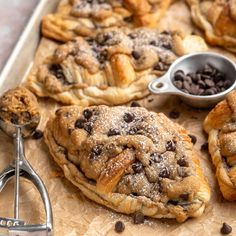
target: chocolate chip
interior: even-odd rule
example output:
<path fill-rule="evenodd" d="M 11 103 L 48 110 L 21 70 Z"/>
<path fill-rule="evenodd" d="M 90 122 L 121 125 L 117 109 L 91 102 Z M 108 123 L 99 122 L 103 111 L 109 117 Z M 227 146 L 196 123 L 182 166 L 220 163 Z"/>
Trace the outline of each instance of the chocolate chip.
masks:
<path fill-rule="evenodd" d="M 135 173 L 141 173 L 143 169 L 142 163 L 138 162 L 136 162 L 132 164 L 132 168 Z"/>
<path fill-rule="evenodd" d="M 171 204 L 175 206 L 179 204 L 179 201 L 175 199 L 171 199 L 173 200 L 169 200 L 168 203 L 169 204 Z"/>
<path fill-rule="evenodd" d="M 222 226 L 220 231 L 222 235 L 223 234 L 230 234 L 232 231 L 232 227 L 226 223 L 224 222 Z"/>
<path fill-rule="evenodd" d="M 160 71 L 164 71 L 165 69 L 164 64 L 161 62 L 159 62 L 157 63 L 153 66 L 154 71 L 155 70 Z"/>
<path fill-rule="evenodd" d="M 16 125 L 19 124 L 19 119 L 17 115 L 13 113 L 12 116 L 11 120 L 10 118 L 11 123 Z"/>
<path fill-rule="evenodd" d="M 153 160 L 155 163 L 159 163 L 163 160 L 163 156 L 161 154 L 154 152 L 156 153 L 152 153 L 150 156 L 152 161 Z"/>
<path fill-rule="evenodd" d="M 133 216 L 134 225 L 135 224 L 140 224 L 144 223 L 145 218 L 143 214 L 140 212 L 135 212 Z"/>
<path fill-rule="evenodd" d="M 169 151 L 175 151 L 176 149 L 175 143 L 171 140 L 169 140 L 168 142 L 167 140 L 166 146 L 166 150 Z"/>
<path fill-rule="evenodd" d="M 98 145 L 94 147 L 93 147 L 91 151 L 90 158 L 90 159 L 95 160 L 93 159 L 97 159 L 98 156 L 101 155 L 102 151 L 102 147 L 104 147 L 102 145 Z"/>
<path fill-rule="evenodd" d="M 125 226 L 123 222 L 121 221 L 117 221 L 115 224 L 115 230 L 117 233 L 121 233 L 125 230 Z"/>
<path fill-rule="evenodd" d="M 49 67 L 49 69 L 50 73 L 54 75 L 57 79 L 62 81 L 66 81 L 65 74 L 64 76 L 63 70 L 60 64 L 51 64 Z"/>
<path fill-rule="evenodd" d="M 208 64 L 206 64 L 203 69 L 202 72 L 203 74 L 207 75 L 211 75 L 213 71 L 213 68 Z"/>
<path fill-rule="evenodd" d="M 192 135 L 193 134 L 188 134 L 188 135 L 190 138 L 192 143 L 194 144 L 198 141 L 197 140 L 196 136 Z"/>
<path fill-rule="evenodd" d="M 127 123 L 129 123 L 133 121 L 135 116 L 133 115 L 135 114 L 129 113 L 125 113 L 123 117 L 124 121 Z"/>
<path fill-rule="evenodd" d="M 173 83 L 177 88 L 181 90 L 183 87 L 183 82 L 179 80 L 175 81 L 173 81 Z"/>
<path fill-rule="evenodd" d="M 181 158 L 177 160 L 177 164 L 183 167 L 189 166 L 188 165 L 188 164 L 184 157 L 181 157 Z"/>
<path fill-rule="evenodd" d="M 181 70 L 177 70 L 174 74 L 174 79 L 177 80 L 183 81 L 185 77 L 185 75 L 183 71 Z"/>
<path fill-rule="evenodd" d="M 208 149 L 208 142 L 206 142 L 202 144 L 201 147 L 201 151 L 207 151 Z"/>
<path fill-rule="evenodd" d="M 155 46 L 157 46 L 157 42 L 154 40 L 153 40 L 148 44 Z"/>
<path fill-rule="evenodd" d="M 111 136 L 120 135 L 120 131 L 116 129 L 109 129 L 108 133 L 106 134 L 109 136 Z"/>
<path fill-rule="evenodd" d="M 125 16 L 124 21 L 128 22 L 132 22 L 133 20 L 133 16 L 129 16 L 127 17 L 126 18 Z"/>
<path fill-rule="evenodd" d="M 137 51 L 132 51 L 132 53 L 131 53 L 134 58 L 134 59 L 138 60 L 141 56 L 139 52 Z"/>
<path fill-rule="evenodd" d="M 163 47 L 170 50 L 171 48 L 172 50 L 172 46 L 170 42 L 163 41 L 165 42 L 162 43 L 162 47 Z"/>
<path fill-rule="evenodd" d="M 92 133 L 92 125 L 89 123 L 85 123 L 84 125 L 84 129 L 90 134 Z"/>
<path fill-rule="evenodd" d="M 159 176 L 159 177 L 166 178 L 168 178 L 170 176 L 170 172 L 168 168 L 166 167 L 165 167 L 160 171 Z"/>
<path fill-rule="evenodd" d="M 130 106 L 133 107 L 141 107 L 141 106 L 138 102 L 134 101 L 133 101 Z"/>
<path fill-rule="evenodd" d="M 169 117 L 173 119 L 178 119 L 180 116 L 180 112 L 173 110 L 171 112 L 170 110 Z"/>
<path fill-rule="evenodd" d="M 35 130 L 35 131 L 32 136 L 32 138 L 37 140 L 38 139 L 42 138 L 43 136 L 43 132 L 40 130 Z"/>
<path fill-rule="evenodd" d="M 185 167 L 177 167 L 177 171 L 179 176 L 182 177 L 187 177 L 188 175 L 188 174 L 184 168 Z"/>
<path fill-rule="evenodd" d="M 205 82 L 205 84 L 209 87 L 214 87 L 215 85 L 214 81 L 210 79 L 206 79 Z"/>
<path fill-rule="evenodd" d="M 87 109 L 86 108 L 83 112 L 83 114 L 86 119 L 90 119 L 91 118 L 93 114 L 91 110 Z"/>
<path fill-rule="evenodd" d="M 188 201 L 189 197 L 189 193 L 183 193 L 182 195 L 181 193 L 179 197 L 185 201 Z"/>
<path fill-rule="evenodd" d="M 138 128 L 136 127 L 132 127 L 128 132 L 129 135 L 133 135 L 137 133 L 138 132 Z"/>
<path fill-rule="evenodd" d="M 80 118 L 76 120 L 75 124 L 75 128 L 80 128 L 80 129 L 84 128 L 84 123 L 85 125 L 86 121 L 84 118 Z"/>

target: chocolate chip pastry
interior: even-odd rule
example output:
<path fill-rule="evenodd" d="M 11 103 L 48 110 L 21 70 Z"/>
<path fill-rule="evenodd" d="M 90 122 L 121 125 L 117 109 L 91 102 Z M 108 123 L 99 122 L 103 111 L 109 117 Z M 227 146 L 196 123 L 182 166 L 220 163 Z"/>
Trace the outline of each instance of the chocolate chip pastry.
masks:
<path fill-rule="evenodd" d="M 16 125 L 24 125 L 30 122 L 31 122 L 32 127 L 36 127 L 33 125 L 38 123 L 40 119 L 39 105 L 38 105 L 36 97 L 29 90 L 24 87 L 20 86 L 16 87 L 7 91 L 1 96 L 0 101 L 0 120 Z"/>
<path fill-rule="evenodd" d="M 215 108 L 209 113 L 204 122 L 204 128 L 208 135 L 208 143 L 209 151 L 211 155 L 212 161 L 216 168 L 216 176 L 218 180 L 219 186 L 224 198 L 231 201 L 236 200 L 236 121 L 236 92 L 235 90 L 227 95 L 226 99 L 217 104 Z"/>
<path fill-rule="evenodd" d="M 96 38 L 85 38 L 79 37 L 65 44 L 58 46 L 54 51 L 50 57 L 45 59 L 42 65 L 36 67 L 31 73 L 28 79 L 28 87 L 39 96 L 48 96 L 66 104 L 77 104 L 85 106 L 93 104 L 102 104 L 113 105 L 122 104 L 136 98 L 142 98 L 148 94 L 147 86 L 150 81 L 166 72 L 170 65 L 178 56 L 189 52 L 206 50 L 207 48 L 204 42 L 200 37 L 191 35 L 187 36 L 183 36 L 174 32 L 165 32 L 159 33 L 155 30 L 140 28 L 126 33 L 120 30 L 110 30 L 97 34 Z"/>
<path fill-rule="evenodd" d="M 59 108 L 54 116 L 48 122 L 44 134 L 46 143 L 53 158 L 62 169 L 66 177 L 75 185 L 89 198 L 98 203 L 108 207 L 118 212 L 129 214 L 140 212 L 147 216 L 158 218 L 174 218 L 181 223 L 189 217 L 197 217 L 202 214 L 210 197 L 210 190 L 199 165 L 199 161 L 189 137 L 183 128 L 169 120 L 165 115 L 147 111 L 144 107 L 109 107 L 102 105 L 85 108 L 75 105 Z"/>
<path fill-rule="evenodd" d="M 192 18 L 195 24 L 205 32 L 205 36 L 208 43 L 212 45 L 221 46 L 232 52 L 236 52 L 236 0 L 217 0 L 213 1 L 205 0 L 187 0 L 188 3 L 191 9 Z"/>
<path fill-rule="evenodd" d="M 78 36 L 93 36 L 95 32 L 101 29 L 116 27 L 129 27 L 133 28 L 135 26 L 151 26 L 155 27 L 168 8 L 171 3 L 171 0 L 159 1 L 161 0 L 125 0 L 121 1 L 115 0 L 68 0 L 61 3 L 57 12 L 57 13 L 48 15 L 43 18 L 42 25 L 42 32 L 44 36 L 61 41 L 66 42 Z"/>

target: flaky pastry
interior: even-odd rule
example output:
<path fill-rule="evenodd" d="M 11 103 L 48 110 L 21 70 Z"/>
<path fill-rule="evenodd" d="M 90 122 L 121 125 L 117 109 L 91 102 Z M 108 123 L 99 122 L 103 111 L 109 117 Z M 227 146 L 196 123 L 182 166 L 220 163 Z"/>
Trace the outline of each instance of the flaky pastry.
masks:
<path fill-rule="evenodd" d="M 190 6 L 192 18 L 196 25 L 202 29 L 205 33 L 206 39 L 209 44 L 219 46 L 225 47 L 228 51 L 236 52 L 236 0 L 216 0 L 212 1 L 208 0 L 186 0 Z"/>
<path fill-rule="evenodd" d="M 207 50 L 207 48 L 203 40 L 199 36 L 190 35 L 184 37 L 174 32 L 166 32 L 160 33 L 150 29 L 139 28 L 125 33 L 120 30 L 111 30 L 100 33 L 94 38 L 85 38 L 79 37 L 65 44 L 58 46 L 51 55 L 43 61 L 42 65 L 36 66 L 32 71 L 27 82 L 29 88 L 39 96 L 48 96 L 66 104 L 77 104 L 85 106 L 95 104 L 103 104 L 112 105 L 123 104 L 137 98 L 141 98 L 149 94 L 147 86 L 150 81 L 166 72 L 168 68 L 179 55 L 183 55 L 190 52 Z"/>
<path fill-rule="evenodd" d="M 210 190 L 199 165 L 199 161 L 189 137 L 183 128 L 169 120 L 165 115 L 147 111 L 144 107 L 108 107 L 103 105 L 85 108 L 75 105 L 60 108 L 48 122 L 44 132 L 45 140 L 51 154 L 56 162 L 63 170 L 66 178 L 79 188 L 87 197 L 98 203 L 108 207 L 118 212 L 129 214 L 140 212 L 148 216 L 156 218 L 174 218 L 181 223 L 189 217 L 197 217 L 202 214 L 210 197 Z"/>
<path fill-rule="evenodd" d="M 101 29 L 117 27 L 129 27 L 142 26 L 155 27 L 168 8 L 171 3 L 171 0 L 159 1 L 161 0 L 125 0 L 121 1 L 115 0 L 69 0 L 63 2 L 55 14 L 50 14 L 44 17 L 42 23 L 42 32 L 44 36 L 65 42 L 74 38 L 77 36 L 87 36 L 92 37 L 95 33 Z"/>
<path fill-rule="evenodd" d="M 226 99 L 217 104 L 215 108 L 209 113 L 204 122 L 204 130 L 209 134 L 208 141 L 209 151 L 211 155 L 212 161 L 216 168 L 216 176 L 218 180 L 219 186 L 224 198 L 231 201 L 236 200 L 236 92 L 235 90 L 227 95 Z"/>

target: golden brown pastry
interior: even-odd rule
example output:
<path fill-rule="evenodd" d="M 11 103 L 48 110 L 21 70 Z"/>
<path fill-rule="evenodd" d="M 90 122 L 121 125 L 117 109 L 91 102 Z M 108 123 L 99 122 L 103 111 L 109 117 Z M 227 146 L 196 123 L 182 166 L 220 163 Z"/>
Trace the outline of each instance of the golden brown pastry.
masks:
<path fill-rule="evenodd" d="M 236 52 L 236 0 L 186 0 L 190 6 L 191 10 L 192 18 L 196 25 L 202 29 L 205 33 L 206 39 L 209 44 L 214 45 L 221 46 L 233 52 Z"/>
<path fill-rule="evenodd" d="M 77 36 L 92 36 L 100 29 L 116 27 L 150 26 L 155 27 L 168 8 L 171 3 L 171 0 L 159 1 L 161 0 L 125 0 L 121 1 L 115 0 L 69 0 L 63 2 L 60 6 L 57 13 L 48 15 L 43 18 L 42 25 L 42 32 L 44 36 L 65 42 L 74 38 Z"/>
<path fill-rule="evenodd" d="M 236 92 L 235 90 L 227 95 L 226 99 L 217 104 L 215 108 L 209 113 L 204 122 L 204 129 L 209 135 L 208 139 L 209 151 L 211 155 L 213 162 L 216 168 L 216 176 L 218 180 L 219 186 L 224 198 L 231 201 L 236 200 Z"/>
<path fill-rule="evenodd" d="M 65 176 L 89 198 L 118 212 L 129 214 L 136 212 L 140 212 L 148 216 L 156 218 L 176 218 L 178 222 L 183 222 L 189 217 L 197 217 L 202 214 L 210 197 L 210 190 L 199 165 L 199 161 L 189 137 L 184 129 L 171 121 L 161 113 L 148 112 L 145 108 L 137 107 L 108 107 L 103 105 L 86 108 L 74 105 L 60 108 L 56 112 L 55 116 L 49 120 L 45 129 L 45 141 L 54 159 L 64 172 Z"/>
<path fill-rule="evenodd" d="M 207 50 L 207 48 L 204 42 L 200 37 L 191 35 L 183 37 L 176 33 L 167 32 L 159 33 L 153 30 L 141 28 L 124 33 L 122 30 L 111 30 L 100 33 L 94 38 L 85 38 L 79 37 L 65 44 L 58 46 L 54 51 L 50 57 L 45 59 L 42 65 L 38 66 L 33 70 L 28 79 L 28 87 L 39 96 L 48 96 L 66 104 L 77 104 L 85 106 L 93 104 L 101 104 L 114 105 L 126 103 L 133 99 L 140 98 L 148 95 L 148 91 L 147 86 L 150 81 L 164 73 L 170 65 L 178 56 L 190 52 Z"/>

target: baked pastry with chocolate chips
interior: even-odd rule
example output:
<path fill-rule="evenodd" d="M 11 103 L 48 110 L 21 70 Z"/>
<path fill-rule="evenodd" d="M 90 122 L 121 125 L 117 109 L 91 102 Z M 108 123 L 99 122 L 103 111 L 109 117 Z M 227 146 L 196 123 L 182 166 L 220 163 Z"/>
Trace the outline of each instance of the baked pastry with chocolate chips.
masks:
<path fill-rule="evenodd" d="M 236 91 L 234 90 L 226 96 L 226 99 L 217 104 L 215 108 L 209 113 L 204 122 L 204 128 L 208 135 L 208 148 L 211 155 L 212 161 L 216 168 L 216 176 L 218 180 L 219 186 L 224 198 L 231 201 L 236 200 L 236 121 Z"/>
<path fill-rule="evenodd" d="M 60 108 L 48 122 L 45 129 L 45 141 L 53 158 L 62 169 L 66 177 L 75 185 L 89 198 L 118 212 L 129 214 L 139 212 L 147 216 L 158 218 L 175 218 L 181 223 L 189 217 L 197 217 L 202 214 L 210 197 L 210 190 L 199 165 L 199 161 L 189 137 L 183 128 L 169 120 L 165 115 L 147 111 L 144 107 L 109 107 L 102 105 L 85 108 L 75 105 Z"/>
<path fill-rule="evenodd" d="M 126 33 L 120 30 L 111 30 L 100 33 L 94 38 L 86 38 L 79 37 L 63 45 L 59 45 L 49 57 L 44 60 L 42 65 L 36 66 L 33 70 L 28 79 L 28 87 L 39 96 L 48 96 L 66 104 L 77 104 L 85 106 L 93 104 L 101 104 L 114 105 L 126 103 L 134 99 L 141 98 L 149 94 L 147 86 L 150 81 L 166 72 L 171 63 L 175 61 L 178 56 L 189 52 L 206 50 L 207 48 L 203 40 L 197 36 L 183 36 L 174 32 L 165 32 L 159 33 L 153 30 L 141 28 L 141 29 L 132 30 Z"/>
<path fill-rule="evenodd" d="M 187 0 L 188 3 L 191 9 L 192 18 L 195 24 L 205 32 L 206 39 L 208 43 L 212 45 L 221 46 L 232 52 L 236 52 L 236 0 Z"/>
<path fill-rule="evenodd" d="M 166 11 L 171 3 L 171 0 L 159 1 L 161 0 L 120 0 L 68 0 L 61 3 L 57 12 L 57 13 L 48 15 L 43 18 L 42 25 L 42 32 L 44 36 L 61 41 L 66 42 L 78 36 L 93 36 L 96 31 L 103 29 L 117 27 L 123 27 L 146 26 L 155 27 Z"/>

